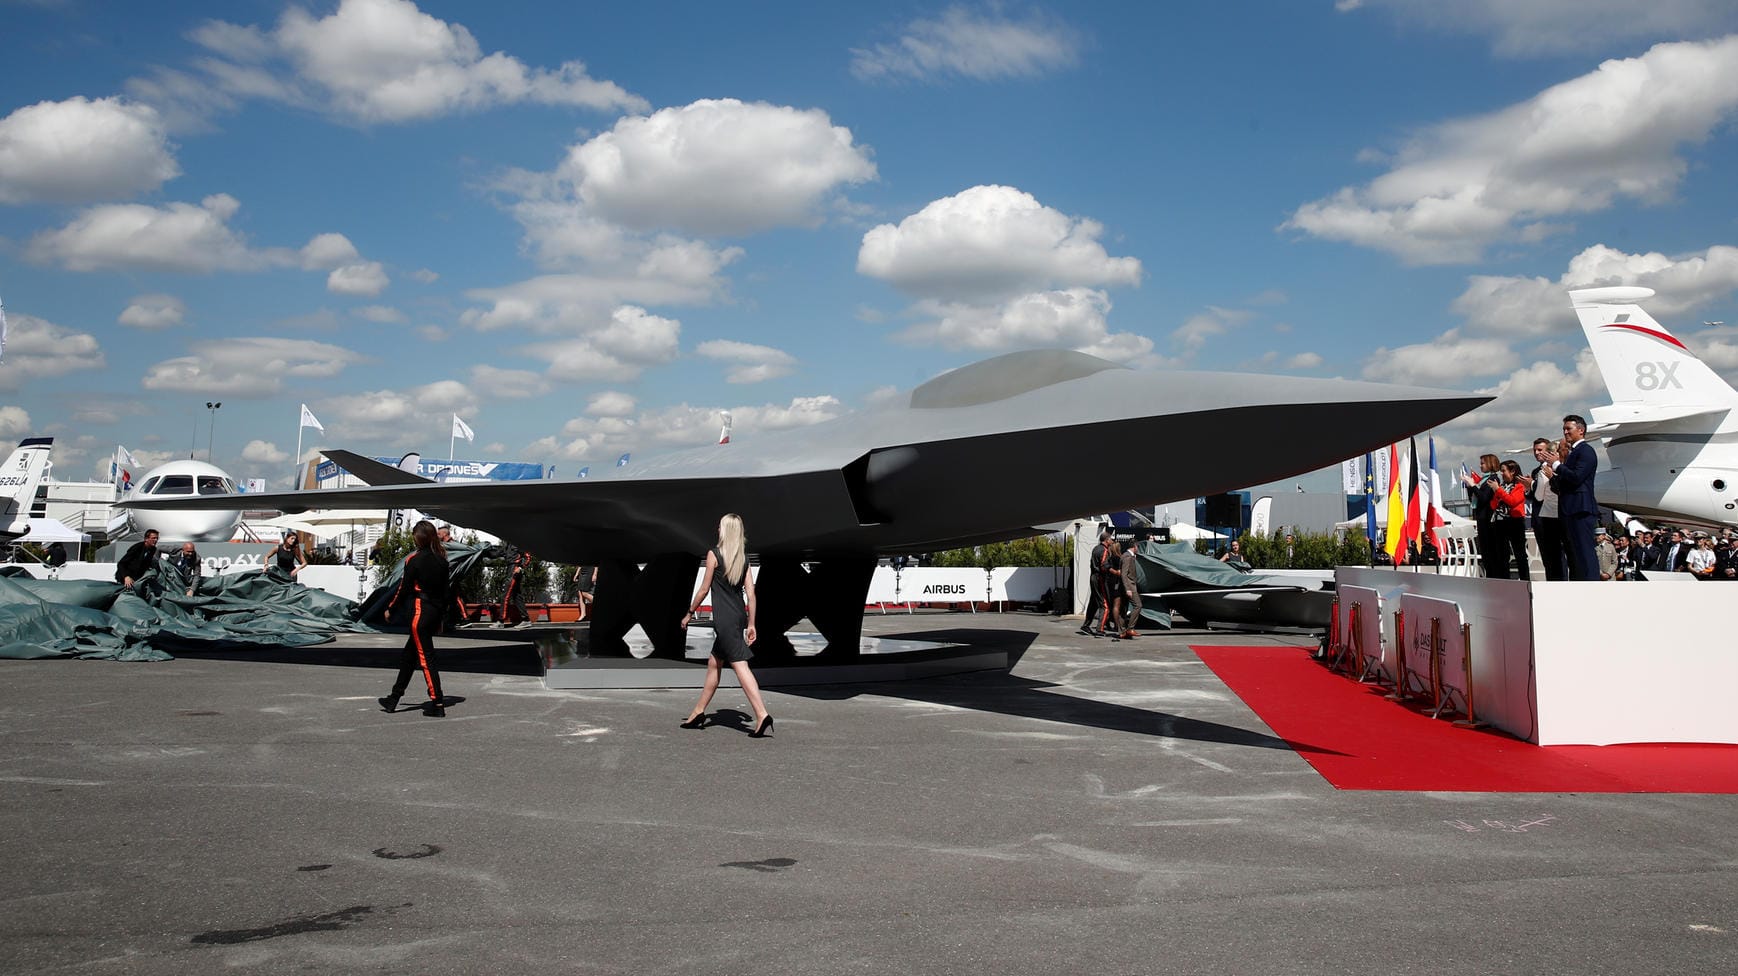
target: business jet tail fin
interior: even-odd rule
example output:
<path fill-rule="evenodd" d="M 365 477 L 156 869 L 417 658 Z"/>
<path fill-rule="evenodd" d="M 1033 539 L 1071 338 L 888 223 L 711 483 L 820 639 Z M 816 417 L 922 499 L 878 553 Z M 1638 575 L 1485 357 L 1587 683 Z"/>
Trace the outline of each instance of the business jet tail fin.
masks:
<path fill-rule="evenodd" d="M 23 440 L 0 466 L 0 534 L 16 535 L 26 531 L 28 518 L 35 501 L 37 488 L 50 467 L 50 459 L 53 437 L 31 437 Z"/>
<path fill-rule="evenodd" d="M 1571 301 L 1612 399 L 1612 408 L 1596 408 L 1594 418 L 1604 423 L 1660 423 L 1738 408 L 1738 393 L 1682 342 L 1636 304 L 1655 294 L 1648 288 L 1622 286 L 1570 290 Z"/>

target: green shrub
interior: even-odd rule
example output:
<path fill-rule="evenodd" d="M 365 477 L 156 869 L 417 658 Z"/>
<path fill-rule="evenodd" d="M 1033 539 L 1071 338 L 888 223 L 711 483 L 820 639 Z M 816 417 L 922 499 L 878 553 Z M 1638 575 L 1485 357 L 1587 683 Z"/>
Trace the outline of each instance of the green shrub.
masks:
<path fill-rule="evenodd" d="M 1045 534 L 979 546 L 950 550 L 932 554 L 930 566 L 945 568 L 979 568 L 986 569 L 1002 567 L 1069 565 L 1072 561 L 1073 536 Z"/>

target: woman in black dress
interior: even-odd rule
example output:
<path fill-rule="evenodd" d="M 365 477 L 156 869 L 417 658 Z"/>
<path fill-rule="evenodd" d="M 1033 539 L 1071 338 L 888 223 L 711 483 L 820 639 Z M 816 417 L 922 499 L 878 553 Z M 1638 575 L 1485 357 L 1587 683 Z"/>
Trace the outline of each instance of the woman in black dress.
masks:
<path fill-rule="evenodd" d="M 756 640 L 754 584 L 747 563 L 745 533 L 740 515 L 727 514 L 720 519 L 717 545 L 706 554 L 706 570 L 681 626 L 685 630 L 709 591 L 715 637 L 702 694 L 693 712 L 682 724 L 682 728 L 699 729 L 706 725 L 706 709 L 719 685 L 723 665 L 727 662 L 733 670 L 755 714 L 754 737 L 764 737 L 773 730 L 773 719 L 764 705 L 757 682 L 747 664 L 753 653 L 748 646 Z"/>
<path fill-rule="evenodd" d="M 417 522 L 412 531 L 415 549 L 403 562 L 400 584 L 387 608 L 389 618 L 407 621 L 410 630 L 401 658 L 401 667 L 390 694 L 377 700 L 384 711 L 394 712 L 415 671 L 420 669 L 424 673 L 430 697 L 421 709 L 427 717 L 444 717 L 446 706 L 457 701 L 443 696 L 435 663 L 433 637 L 440 629 L 447 602 L 448 566 L 445 552 L 430 521 Z"/>
<path fill-rule="evenodd" d="M 286 533 L 283 542 L 270 553 L 271 564 L 285 577 L 292 582 L 296 581 L 298 574 L 307 564 L 306 555 L 300 543 L 299 534 L 293 530 Z"/>

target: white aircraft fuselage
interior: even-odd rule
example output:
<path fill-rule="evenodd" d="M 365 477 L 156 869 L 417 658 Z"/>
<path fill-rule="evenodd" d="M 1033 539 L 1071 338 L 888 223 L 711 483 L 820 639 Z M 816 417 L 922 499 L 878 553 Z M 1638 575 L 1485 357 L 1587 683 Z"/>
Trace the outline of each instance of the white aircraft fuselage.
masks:
<path fill-rule="evenodd" d="M 1589 436 L 1601 451 L 1594 489 L 1601 504 L 1645 517 L 1713 525 L 1738 525 L 1738 393 L 1682 342 L 1635 304 L 1654 294 L 1649 288 L 1612 287 L 1574 290 L 1569 294 L 1613 402 L 1590 411 Z"/>
<path fill-rule="evenodd" d="M 165 542 L 195 541 L 200 542 L 227 541 L 231 539 L 241 518 L 241 508 L 210 511 L 144 509 L 132 508 L 128 510 L 129 535 L 141 535 L 148 530 L 156 530 Z M 127 500 L 188 498 L 236 493 L 234 481 L 221 469 L 208 463 L 190 459 L 167 462 L 145 473 L 139 481 L 137 488 L 127 494 Z"/>

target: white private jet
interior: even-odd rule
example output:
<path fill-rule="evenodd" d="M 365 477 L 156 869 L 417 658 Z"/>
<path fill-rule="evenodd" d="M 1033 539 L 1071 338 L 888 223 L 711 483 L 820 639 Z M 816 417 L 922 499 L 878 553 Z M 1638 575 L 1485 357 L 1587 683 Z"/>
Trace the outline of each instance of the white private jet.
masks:
<path fill-rule="evenodd" d="M 1637 305 L 1655 292 L 1645 287 L 1620 286 L 1570 290 L 1570 298 L 1613 402 L 1592 409 L 1587 434 L 1603 442 L 1604 454 L 1595 480 L 1599 503 L 1644 517 L 1720 525 L 1738 524 L 1738 393 L 1680 340 Z"/>
<path fill-rule="evenodd" d="M 30 512 L 35 502 L 38 487 L 49 469 L 53 437 L 30 437 L 22 440 L 0 467 L 0 537 L 10 541 L 29 541 L 35 525 L 51 520 L 31 519 Z"/>
<path fill-rule="evenodd" d="M 126 500 L 189 498 L 196 496 L 235 495 L 236 489 L 233 479 L 221 469 L 211 464 L 190 459 L 169 461 L 145 473 L 134 490 L 125 495 Z M 165 541 L 230 541 L 243 512 L 239 508 L 213 511 L 187 510 L 172 511 L 132 508 L 127 511 L 126 518 L 130 536 L 155 529 Z"/>

